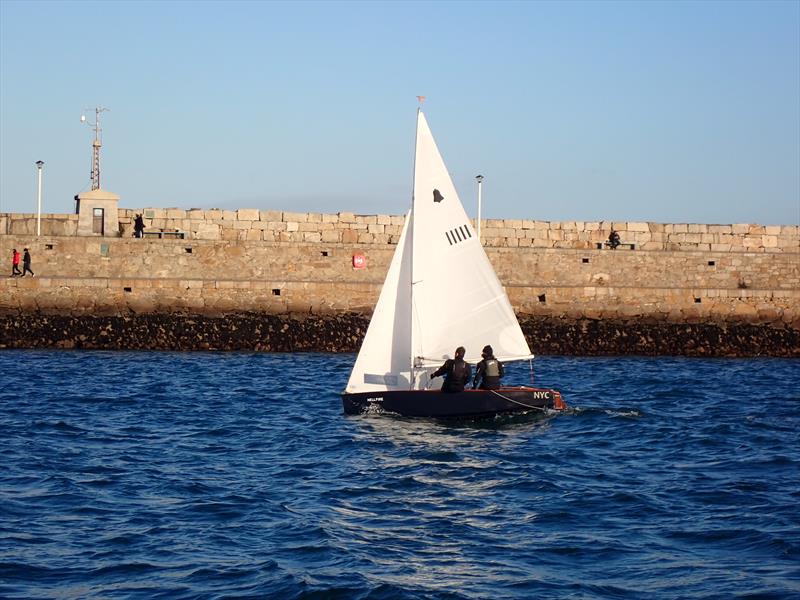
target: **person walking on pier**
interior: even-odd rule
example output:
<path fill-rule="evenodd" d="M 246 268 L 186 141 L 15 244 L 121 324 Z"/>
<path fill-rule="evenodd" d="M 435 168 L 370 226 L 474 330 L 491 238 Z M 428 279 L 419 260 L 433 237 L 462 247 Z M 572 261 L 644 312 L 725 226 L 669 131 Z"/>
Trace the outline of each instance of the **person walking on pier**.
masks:
<path fill-rule="evenodd" d="M 22 273 L 19 268 L 20 260 L 20 254 L 15 247 L 12 251 L 12 272 L 11 277 L 19 276 L 23 274 Z"/>
<path fill-rule="evenodd" d="M 33 278 L 35 275 L 31 268 L 31 256 L 29 252 L 28 248 L 24 248 L 23 263 L 23 267 L 22 278 L 29 272 Z"/>

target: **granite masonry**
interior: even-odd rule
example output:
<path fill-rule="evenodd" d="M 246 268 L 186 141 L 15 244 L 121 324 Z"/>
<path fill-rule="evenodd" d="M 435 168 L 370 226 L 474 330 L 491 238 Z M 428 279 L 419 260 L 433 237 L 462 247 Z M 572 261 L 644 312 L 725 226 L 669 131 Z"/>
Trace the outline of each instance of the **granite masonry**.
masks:
<path fill-rule="evenodd" d="M 355 351 L 360 344 L 403 224 L 403 216 L 299 213 L 244 210 L 119 209 L 119 237 L 77 236 L 77 215 L 43 215 L 41 237 L 36 237 L 35 215 L 0 214 L 0 255 L 7 258 L 9 275 L 11 248 L 30 248 L 37 277 L 0 279 L 0 347 L 41 347 L 292 350 Z M 657 354 L 717 356 L 757 355 L 800 356 L 800 227 L 787 226 L 485 220 L 481 223 L 484 245 L 536 354 Z M 624 246 L 614 252 L 603 246 L 611 227 L 620 232 Z M 147 238 L 131 238 L 134 214 L 144 214 Z"/>

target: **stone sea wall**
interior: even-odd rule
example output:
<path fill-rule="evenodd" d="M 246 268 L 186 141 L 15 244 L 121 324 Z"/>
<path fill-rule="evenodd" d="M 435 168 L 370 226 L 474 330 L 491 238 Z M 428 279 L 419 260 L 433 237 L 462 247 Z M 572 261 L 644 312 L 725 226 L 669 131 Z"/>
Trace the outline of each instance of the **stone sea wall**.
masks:
<path fill-rule="evenodd" d="M 637 249 L 646 250 L 736 252 L 797 252 L 800 248 L 800 227 L 795 225 L 719 224 L 589 221 L 558 222 L 514 219 L 490 219 L 481 221 L 481 231 L 485 246 L 502 248 L 554 248 L 593 249 L 606 240 L 612 227 L 619 231 L 623 242 L 634 244 Z M 292 212 L 254 209 L 222 210 L 144 208 L 119 210 L 119 237 L 131 237 L 135 214 L 143 214 L 147 231 L 180 231 L 191 240 L 292 242 L 363 244 L 395 244 L 400 234 L 405 217 L 394 215 L 358 215 L 347 212 L 333 214 Z M 36 231 L 36 214 L 5 213 L 0 215 L 0 234 L 15 235 L 34 235 Z M 47 214 L 42 216 L 42 234 L 50 236 L 74 236 L 77 232 L 77 215 Z"/>
<path fill-rule="evenodd" d="M 263 211 L 184 211 L 176 209 L 121 210 L 121 237 L 81 237 L 71 233 L 72 214 L 43 219 L 43 235 L 36 238 L 33 215 L 0 215 L 0 256 L 7 256 L 9 273 L 11 248 L 31 248 L 35 278 L 0 278 L 0 347 L 40 347 L 303 350 L 351 351 L 357 348 L 377 298 L 402 226 L 404 217 L 340 213 L 332 215 Z M 568 223 L 486 220 L 481 228 L 488 255 L 536 352 L 546 354 L 681 354 L 711 356 L 744 355 L 800 356 L 800 237 L 797 226 L 662 224 L 646 223 Z M 128 234 L 132 215 L 148 212 L 147 231 L 179 229 L 186 237 L 133 239 Z M 607 250 L 602 245 L 612 224 L 635 249 Z"/>

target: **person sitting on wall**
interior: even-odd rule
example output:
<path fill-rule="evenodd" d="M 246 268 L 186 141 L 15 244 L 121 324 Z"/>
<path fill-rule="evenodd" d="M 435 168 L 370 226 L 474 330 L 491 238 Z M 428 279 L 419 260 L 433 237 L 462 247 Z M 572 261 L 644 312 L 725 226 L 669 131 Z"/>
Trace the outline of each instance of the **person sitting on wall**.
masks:
<path fill-rule="evenodd" d="M 478 363 L 472 385 L 472 389 L 476 389 L 480 381 L 480 389 L 497 389 L 502 385 L 500 380 L 504 373 L 504 368 L 501 362 L 496 359 L 493 354 L 493 349 L 489 344 L 483 348 L 482 355 L 482 360 Z"/>
<path fill-rule="evenodd" d="M 145 227 L 142 216 L 141 214 L 137 214 L 134 221 L 134 237 L 138 238 L 142 238 Z"/>
<path fill-rule="evenodd" d="M 447 359 L 444 364 L 431 375 L 431 379 L 437 377 L 444 375 L 445 379 L 440 391 L 451 393 L 463 391 L 465 386 L 469 380 L 471 375 L 471 367 L 468 362 L 464 362 L 465 348 L 460 346 L 455 351 L 455 359 Z"/>
<path fill-rule="evenodd" d="M 621 244 L 619 233 L 612 228 L 608 238 L 608 244 L 613 251 Z"/>

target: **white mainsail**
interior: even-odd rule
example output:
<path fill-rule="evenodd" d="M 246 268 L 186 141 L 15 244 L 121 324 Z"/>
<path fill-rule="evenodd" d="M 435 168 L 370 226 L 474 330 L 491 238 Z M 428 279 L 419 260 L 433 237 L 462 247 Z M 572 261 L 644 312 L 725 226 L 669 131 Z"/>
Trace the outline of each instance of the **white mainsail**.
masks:
<path fill-rule="evenodd" d="M 459 199 L 423 113 L 418 111 L 413 201 L 370 324 L 346 388 L 347 393 L 416 389 L 428 386 L 430 371 L 452 355 L 456 346 L 466 347 L 466 361 L 473 363 L 479 361 L 482 348 L 489 343 L 500 362 L 533 358 L 509 301 L 483 249 Z"/>

